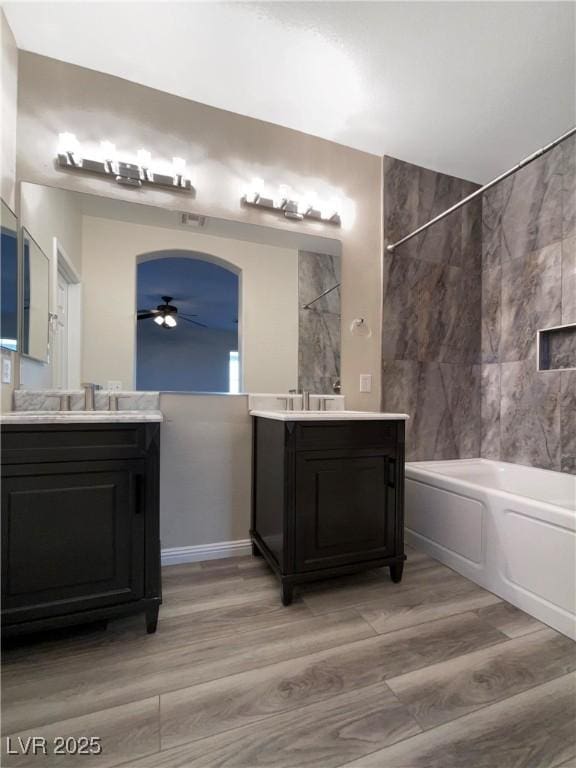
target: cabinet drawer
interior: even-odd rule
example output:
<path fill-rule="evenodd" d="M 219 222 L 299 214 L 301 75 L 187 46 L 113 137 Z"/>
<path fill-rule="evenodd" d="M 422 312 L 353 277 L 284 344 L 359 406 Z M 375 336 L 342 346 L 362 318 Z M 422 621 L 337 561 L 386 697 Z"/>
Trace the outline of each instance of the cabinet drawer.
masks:
<path fill-rule="evenodd" d="M 394 444 L 399 436 L 399 425 L 402 426 L 402 422 L 391 421 L 339 422 L 325 421 L 327 422 L 297 423 L 295 433 L 295 449 L 300 450 L 351 448 L 364 448 L 373 446 Z"/>
<path fill-rule="evenodd" d="M 140 458 L 144 457 L 154 428 L 158 429 L 158 425 L 135 424 L 51 425 L 2 425 L 2 458 L 3 464 L 37 463 L 67 461 L 83 461 Z"/>

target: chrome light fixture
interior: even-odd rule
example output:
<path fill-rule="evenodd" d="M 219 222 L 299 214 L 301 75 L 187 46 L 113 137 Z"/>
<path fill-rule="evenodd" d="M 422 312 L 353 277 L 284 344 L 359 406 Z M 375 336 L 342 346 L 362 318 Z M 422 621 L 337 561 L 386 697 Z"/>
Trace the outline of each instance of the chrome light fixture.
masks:
<path fill-rule="evenodd" d="M 105 176 L 119 184 L 136 188 L 140 188 L 146 185 L 196 194 L 190 178 L 186 176 L 186 160 L 174 156 L 172 163 L 173 174 L 160 173 L 151 169 L 152 161 L 151 153 L 144 149 L 137 150 L 137 163 L 131 163 L 118 159 L 115 145 L 108 141 L 101 141 L 99 157 L 86 157 L 82 154 L 79 143 L 74 134 L 67 132 L 60 134 L 56 161 L 57 167 L 64 170 L 85 172 Z"/>
<path fill-rule="evenodd" d="M 246 206 L 261 208 L 283 214 L 286 218 L 299 221 L 307 219 L 337 225 L 341 225 L 341 219 L 339 211 L 341 207 L 340 201 L 334 198 L 326 203 L 319 203 L 316 195 L 310 192 L 302 196 L 296 195 L 288 185 L 280 185 L 275 195 L 266 194 L 264 190 L 264 183 L 262 179 L 254 178 L 246 192 L 241 199 L 241 203 Z"/>

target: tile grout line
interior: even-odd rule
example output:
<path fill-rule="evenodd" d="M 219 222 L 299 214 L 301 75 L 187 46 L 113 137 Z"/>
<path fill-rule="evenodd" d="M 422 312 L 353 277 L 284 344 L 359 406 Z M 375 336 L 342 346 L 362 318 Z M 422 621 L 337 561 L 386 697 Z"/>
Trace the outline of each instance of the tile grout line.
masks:
<path fill-rule="evenodd" d="M 533 632 L 513 638 L 504 635 L 504 639 L 484 647 L 455 656 L 451 658 L 435 662 L 424 666 L 425 669 L 431 669 L 456 660 L 460 660 L 468 656 L 485 652 L 508 645 L 510 643 L 521 641 L 525 638 L 541 632 L 551 631 L 549 627 L 543 627 Z M 421 670 L 422 668 L 417 669 L 394 676 L 387 679 L 387 683 L 394 681 L 412 674 Z M 561 673 L 565 675 L 570 673 Z"/>
<path fill-rule="evenodd" d="M 401 627 L 383 632 L 378 632 L 370 620 L 362 616 L 376 632 L 380 636 L 384 636 L 395 632 L 409 629 L 426 624 L 430 624 L 464 614 L 468 613 L 473 614 L 481 621 L 502 634 L 505 638 L 509 638 L 504 632 L 493 625 L 477 616 L 476 611 L 481 609 L 472 609 L 474 610 L 468 609 L 459 610 L 449 614 L 431 619 L 425 619 L 421 621 Z M 359 611 L 370 607 L 368 605 L 361 606 L 355 609 Z M 493 604 L 494 605 L 502 601 L 499 597 Z"/>
<path fill-rule="evenodd" d="M 345 695 L 349 693 L 380 685 L 384 685 L 391 694 L 398 702 L 401 706 L 409 711 L 408 706 L 400 700 L 396 693 L 389 687 L 388 682 L 404 675 L 396 675 L 389 678 L 384 678 L 377 682 L 368 683 L 364 685 L 355 686 L 347 691 L 332 694 L 304 706 L 313 706 L 318 703 L 328 701 L 339 696 Z M 510 638 L 505 635 L 496 642 L 485 647 L 463 653 L 458 654 L 448 659 L 430 664 L 423 663 L 422 665 L 417 667 L 404 674 L 409 674 L 421 671 L 424 669 L 454 660 L 462 658 L 473 653 L 498 647 L 519 638 Z M 270 714 L 256 719 L 251 723 L 224 729 L 204 738 L 221 734 L 264 721 L 276 716 L 282 715 L 298 709 L 298 703 L 290 708 L 276 712 Z M 356 640 L 345 645 L 350 646 L 360 643 L 370 641 L 377 637 L 384 637 L 384 635 L 378 634 L 370 637 Z M 223 680 L 228 677 L 232 678 L 255 671 L 251 669 L 216 679 Z M 178 691 L 170 691 L 164 694 L 160 694 L 160 709 L 162 709 L 162 697 Z M 195 743 L 202 740 L 202 736 L 189 742 L 184 742 L 178 746 L 182 746 L 187 743 Z M 311 656 L 333 650 L 334 649 L 331 648 L 309 654 Z M 199 683 L 188 687 L 191 689 L 206 683 Z M 423 733 L 426 730 L 417 720 L 417 722 Z M 441 621 L 446 619 L 437 619 L 427 623 L 433 624 L 437 621 Z M 397 632 L 401 632 L 407 629 L 412 629 L 413 627 L 398 629 Z M 284 662 L 280 661 L 268 666 L 273 666 Z M 467 612 L 474 616 L 473 612 Z M 206 681 L 207 684 L 214 681 Z M 387 634 L 394 634 L 394 632 L 386 633 Z M 257 669 L 266 669 L 264 667 Z M 186 690 L 186 688 L 177 690 Z M 290 659 L 284 661 L 292 661 Z M 411 717 L 415 717 L 410 713 Z M 169 749 L 175 748 L 171 746 Z M 538 631 L 543 631 L 543 628 Z M 162 719 L 159 721 L 162 723 Z"/>
<path fill-rule="evenodd" d="M 394 597 L 399 594 L 402 595 L 410 595 L 420 591 L 425 591 L 437 586 L 439 586 L 434 584 L 430 586 L 424 585 L 416 585 L 401 592 L 392 592 L 391 595 L 377 595 L 373 598 L 361 601 L 357 604 L 351 605 L 350 608 L 354 608 L 358 610 L 366 608 L 374 607 L 374 603 L 387 597 Z M 504 602 L 501 598 L 483 587 L 458 574 L 454 571 L 451 571 L 457 576 L 467 581 L 470 586 L 466 585 L 464 593 L 468 590 L 473 593 L 477 590 L 493 596 L 496 601 Z M 303 600 L 315 617 L 327 616 L 336 612 L 346 610 L 346 608 L 338 607 L 318 613 L 319 612 L 307 603 L 304 595 L 301 595 Z M 455 578 L 455 584 L 459 580 Z M 370 587 L 374 586 L 370 583 Z"/>
<path fill-rule="evenodd" d="M 397 741 L 383 748 L 378 749 L 364 755 L 363 758 L 383 751 L 400 743 L 409 741 L 412 739 L 418 738 L 424 734 L 429 734 L 436 730 L 445 726 L 450 725 L 468 716 L 474 715 L 489 708 L 522 694 L 548 684 L 556 680 L 573 675 L 575 673 L 565 673 L 550 680 L 531 687 L 518 693 L 498 700 L 446 722 L 433 726 L 428 729 L 423 729 L 420 734 L 416 734 Z M 357 762 L 357 758 L 334 767 L 335 768 L 346 768 L 346 766 Z M 563 762 L 555 767 L 562 768 Z M 383 766 L 383 768 L 395 768 L 392 766 Z M 418 726 L 422 728 L 421 723 L 417 721 Z"/>
<path fill-rule="evenodd" d="M 166 753 L 172 750 L 178 749 L 190 744 L 198 744 L 208 739 L 228 733 L 250 728 L 261 723 L 265 723 L 275 718 L 294 712 L 300 713 L 302 711 L 347 695 L 353 693 L 371 688 L 385 687 L 386 689 L 407 713 L 411 718 L 415 720 L 404 703 L 399 701 L 397 696 L 388 687 L 385 680 L 384 680 L 344 691 L 338 692 L 332 695 L 304 705 L 296 706 L 290 709 L 277 712 L 266 715 L 249 723 L 243 724 L 210 734 L 206 736 L 183 742 L 164 749 L 160 748 L 160 752 Z M 418 722 L 414 721 L 423 734 L 424 731 Z"/>
<path fill-rule="evenodd" d="M 428 625 L 468 613 L 475 616 L 480 620 L 487 624 L 502 635 L 502 639 L 487 647 L 494 647 L 508 641 L 516 638 L 511 638 L 496 627 L 477 616 L 476 611 L 466 610 L 429 620 L 425 620 L 417 623 L 385 632 L 378 632 L 374 627 L 369 620 L 360 615 L 358 608 L 352 607 L 341 610 L 342 613 L 348 612 L 356 615 L 374 634 L 367 637 L 361 638 L 320 649 L 316 651 L 308 652 L 287 658 L 275 661 L 259 666 L 251 667 L 245 670 L 221 676 L 199 681 L 190 685 L 186 685 L 181 688 L 175 688 L 159 694 L 159 697 L 190 688 L 224 679 L 228 677 L 234 677 L 249 672 L 265 669 L 284 662 L 305 658 L 307 656 L 353 645 L 367 641 L 377 637 L 384 637 L 395 633 L 409 630 L 422 625 Z M 114 707 L 137 702 L 144 699 L 138 698 L 123 702 L 94 712 L 87 712 L 86 715 L 105 711 Z M 43 727 L 59 722 L 55 721 L 44 722 L 30 727 Z M 319 616 L 313 616 L 313 618 L 321 618 L 328 615 L 332 616 L 338 611 L 333 611 L 328 614 L 323 614 Z M 545 628 L 546 627 L 538 628 L 527 634 L 532 634 Z M 431 665 L 423 665 L 423 667 L 417 667 L 414 671 L 425 667 Z M 455 659 L 467 654 L 460 654 L 454 657 Z M 168 653 L 178 649 L 180 646 L 177 648 L 171 649 Z M 302 621 L 307 621 L 311 619 L 307 618 Z M 196 643 L 191 644 L 193 647 Z"/>
<path fill-rule="evenodd" d="M 307 651 L 303 653 L 278 660 L 259 666 L 250 667 L 244 670 L 225 675 L 218 676 L 207 680 L 201 680 L 191 685 L 185 685 L 180 688 L 175 688 L 156 695 L 161 696 L 173 693 L 200 685 L 214 682 L 248 672 L 262 670 L 280 663 L 290 661 L 295 661 L 314 654 L 337 649 L 380 636 L 367 621 L 362 617 L 358 615 L 357 618 L 374 634 L 347 642 L 340 643 L 322 648 L 316 651 Z M 113 709 L 116 707 L 135 703 L 155 697 L 151 695 L 128 700 L 102 709 L 85 712 L 78 717 L 104 712 L 108 709 Z M 26 726 L 26 729 L 45 727 L 50 725 L 57 724 L 62 719 L 54 721 L 48 721 L 37 723 L 31 726 Z M 349 608 L 341 612 L 356 613 L 355 609 Z M 179 649 L 171 649 L 168 653 Z M 73 717 L 63 719 L 75 719 Z M 18 731 L 24 730 L 19 728 Z"/>
<path fill-rule="evenodd" d="M 481 705 L 475 709 L 451 719 L 428 727 L 422 725 L 415 714 L 410 713 L 418 723 L 424 733 L 431 732 L 438 728 L 455 722 L 469 715 L 473 715 L 482 711 L 492 706 L 506 701 L 514 697 L 528 692 L 559 679 L 573 675 L 575 670 L 568 672 L 564 672 L 548 679 L 535 684 L 507 696 L 504 696 L 488 703 Z"/>

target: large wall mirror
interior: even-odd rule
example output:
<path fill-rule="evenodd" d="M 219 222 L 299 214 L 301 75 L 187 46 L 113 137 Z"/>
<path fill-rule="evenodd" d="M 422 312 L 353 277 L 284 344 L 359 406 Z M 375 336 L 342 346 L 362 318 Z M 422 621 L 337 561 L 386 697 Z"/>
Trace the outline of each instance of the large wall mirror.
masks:
<path fill-rule="evenodd" d="M 181 212 L 30 184 L 21 183 L 21 223 L 46 251 L 55 240 L 73 265 L 81 285 L 82 303 L 70 305 L 66 276 L 57 263 L 52 265 L 56 289 L 52 294 L 53 335 L 61 325 L 81 328 L 79 368 L 82 380 L 125 389 L 218 393 L 279 392 L 300 388 L 321 393 L 337 391 L 340 377 L 340 241 L 330 238 L 229 221 L 208 217 L 192 226 Z M 68 330 L 53 347 L 55 358 L 75 353 L 64 348 Z M 50 364 L 61 370 L 57 359 Z"/>
<path fill-rule="evenodd" d="M 0 200 L 0 271 L 1 285 L 0 308 L 0 347 L 14 351 L 18 351 L 18 321 L 19 317 L 18 286 L 18 225 L 16 216 L 4 202 Z"/>

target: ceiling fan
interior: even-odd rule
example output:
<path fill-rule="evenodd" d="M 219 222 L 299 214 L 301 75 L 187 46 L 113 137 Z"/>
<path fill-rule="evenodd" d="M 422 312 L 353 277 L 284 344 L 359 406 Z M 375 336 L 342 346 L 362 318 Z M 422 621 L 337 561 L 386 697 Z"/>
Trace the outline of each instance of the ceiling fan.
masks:
<path fill-rule="evenodd" d="M 161 296 L 163 303 L 159 304 L 155 309 L 145 310 L 138 310 L 137 317 L 138 321 L 151 318 L 161 327 L 168 329 L 173 328 L 177 326 L 177 320 L 181 319 L 191 324 L 205 328 L 209 327 L 198 321 L 191 319 L 198 316 L 179 312 L 176 306 L 171 303 L 174 297 L 168 296 Z"/>

